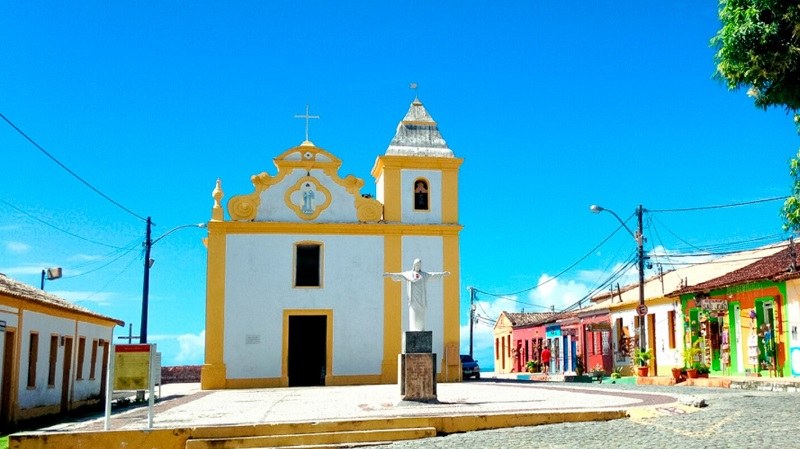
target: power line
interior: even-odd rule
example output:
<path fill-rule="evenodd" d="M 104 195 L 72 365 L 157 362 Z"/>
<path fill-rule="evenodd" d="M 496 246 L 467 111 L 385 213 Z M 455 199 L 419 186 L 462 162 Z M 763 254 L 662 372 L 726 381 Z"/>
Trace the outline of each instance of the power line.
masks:
<path fill-rule="evenodd" d="M 111 198 L 93 186 L 87 181 L 82 178 L 58 160 L 37 143 L 0 112 L 0 117 L 22 136 L 49 158 L 66 171 L 82 183 L 108 201 L 137 218 L 143 221 L 147 221 L 145 218 L 137 214 Z"/>
<path fill-rule="evenodd" d="M 492 293 L 475 288 L 475 291 L 491 296 L 498 297 L 502 297 L 513 296 L 531 291 L 556 279 L 563 275 L 576 266 L 591 255 L 598 249 L 615 235 L 624 226 L 620 225 L 610 234 L 597 245 L 579 259 L 557 274 L 549 278 L 542 282 L 538 283 L 534 286 L 514 292 L 501 294 Z"/>
<path fill-rule="evenodd" d="M 660 213 L 663 212 L 682 212 L 704 210 L 727 208 L 737 207 L 750 205 L 767 202 L 782 200 L 786 200 L 789 196 L 783 196 L 779 197 L 775 197 L 728 204 L 707 206 L 692 207 L 686 208 L 662 209 L 647 209 L 648 212 Z"/>
<path fill-rule="evenodd" d="M 32 219 L 41 223 L 58 231 L 79 239 L 88 242 L 102 246 L 122 250 L 126 249 L 126 248 L 108 244 L 87 238 L 81 236 L 66 230 L 62 229 L 39 218 L 13 205 L 2 199 L 0 199 L 0 203 L 2 203 L 8 207 L 17 211 L 18 212 L 23 214 Z"/>

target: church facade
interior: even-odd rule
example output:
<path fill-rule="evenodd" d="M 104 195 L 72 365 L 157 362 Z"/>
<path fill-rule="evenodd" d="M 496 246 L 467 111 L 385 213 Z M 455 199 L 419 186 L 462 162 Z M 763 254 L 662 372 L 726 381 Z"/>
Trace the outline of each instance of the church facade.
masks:
<path fill-rule="evenodd" d="M 277 174 L 262 173 L 252 176 L 253 192 L 230 197 L 224 209 L 222 183 L 217 181 L 207 241 L 208 252 L 205 359 L 201 377 L 202 389 L 396 383 L 403 331 L 408 330 L 408 310 L 404 286 L 382 275 L 410 269 L 414 259 L 421 259 L 425 271 L 446 271 L 451 274 L 428 284 L 426 329 L 433 332 L 433 351 L 438 354 L 437 378 L 440 382 L 460 380 L 459 339 L 460 258 L 459 254 L 458 175 L 462 159 L 456 158 L 421 102 L 415 98 L 384 155 L 378 155 L 371 173 L 377 186 L 375 198 L 360 193 L 365 181 L 351 175 L 340 177 L 341 159 L 307 140 L 274 158 Z"/>

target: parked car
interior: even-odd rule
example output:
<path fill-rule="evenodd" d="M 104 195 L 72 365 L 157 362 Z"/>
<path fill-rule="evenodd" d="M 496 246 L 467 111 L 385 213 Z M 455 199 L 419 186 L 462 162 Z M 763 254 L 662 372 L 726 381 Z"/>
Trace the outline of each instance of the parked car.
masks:
<path fill-rule="evenodd" d="M 473 359 L 471 355 L 465 354 L 461 354 L 460 357 L 462 368 L 462 379 L 468 379 L 473 376 L 476 379 L 480 379 L 480 369 L 477 361 Z"/>

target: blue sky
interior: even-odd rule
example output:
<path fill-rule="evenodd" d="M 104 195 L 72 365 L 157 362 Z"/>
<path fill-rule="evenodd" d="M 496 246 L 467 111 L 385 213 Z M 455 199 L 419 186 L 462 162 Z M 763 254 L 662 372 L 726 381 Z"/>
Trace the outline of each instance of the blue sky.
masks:
<path fill-rule="evenodd" d="M 0 3 L 0 111 L 70 169 L 137 215 L 154 217 L 154 238 L 176 226 L 209 220 L 215 179 L 222 178 L 226 197 L 251 192 L 250 175 L 275 170 L 271 159 L 304 139 L 304 122 L 293 117 L 309 106 L 322 119 L 311 122 L 311 140 L 344 160 L 341 172 L 365 179 L 364 193 L 375 193 L 370 171 L 376 156 L 383 153 L 414 96 L 408 84 L 417 81 L 419 95 L 457 156 L 465 158 L 461 173 L 463 324 L 467 329 L 468 286 L 499 294 L 524 290 L 572 265 L 619 226 L 611 214 L 591 215 L 589 205 L 600 204 L 627 218 L 639 204 L 655 210 L 737 203 L 789 194 L 788 159 L 798 150 L 798 135 L 784 110 L 757 110 L 744 91 L 731 92 L 712 78 L 714 50 L 707 43 L 719 27 L 716 2 L 306 2 L 11 2 Z M 42 267 L 63 266 L 65 278 L 47 283 L 45 289 L 103 313 L 140 325 L 144 222 L 94 193 L 46 157 L 4 122 L 0 122 L 0 153 L 5 170 L 0 201 L 0 272 L 37 286 Z M 205 276 L 204 230 L 187 228 L 170 235 L 153 246 L 149 335 L 164 354 L 164 364 L 201 363 Z M 732 249 L 780 240 L 779 201 L 743 207 L 645 215 L 646 249 L 685 255 L 701 248 Z M 493 320 L 500 311 L 538 311 L 565 307 L 602 282 L 636 247 L 629 234 L 619 233 L 556 281 L 506 299 L 479 294 L 478 314 Z M 483 319 L 475 328 L 476 355 L 486 370 L 491 364 L 491 328 Z M 666 269 L 678 259 L 653 259 Z"/>

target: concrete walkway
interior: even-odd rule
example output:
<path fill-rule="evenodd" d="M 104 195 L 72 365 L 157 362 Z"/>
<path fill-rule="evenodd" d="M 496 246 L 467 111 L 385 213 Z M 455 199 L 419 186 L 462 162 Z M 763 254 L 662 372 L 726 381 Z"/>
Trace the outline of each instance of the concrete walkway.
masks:
<path fill-rule="evenodd" d="M 676 398 L 670 395 L 624 391 L 594 390 L 586 384 L 569 384 L 550 382 L 522 382 L 505 379 L 485 379 L 481 381 L 438 384 L 438 404 L 430 404 L 400 401 L 398 385 L 340 386 L 201 391 L 198 384 L 170 384 L 162 386 L 162 396 L 155 406 L 154 428 L 182 428 L 187 427 L 364 419 L 375 418 L 414 417 L 525 413 L 557 413 L 620 410 L 675 402 Z M 147 406 L 136 406 L 113 411 L 111 429 L 147 429 Z M 100 415 L 90 418 L 61 424 L 41 429 L 40 432 L 57 432 L 102 430 L 104 421 Z"/>

